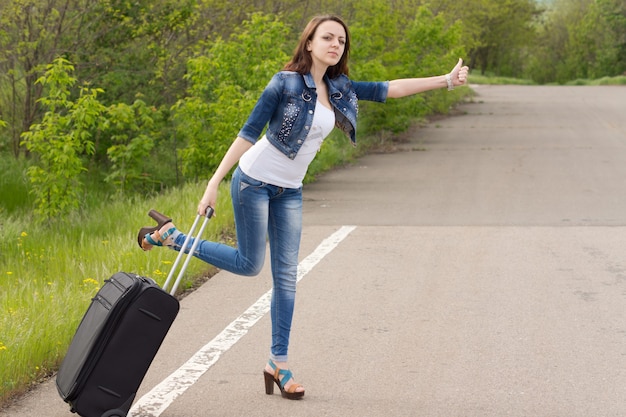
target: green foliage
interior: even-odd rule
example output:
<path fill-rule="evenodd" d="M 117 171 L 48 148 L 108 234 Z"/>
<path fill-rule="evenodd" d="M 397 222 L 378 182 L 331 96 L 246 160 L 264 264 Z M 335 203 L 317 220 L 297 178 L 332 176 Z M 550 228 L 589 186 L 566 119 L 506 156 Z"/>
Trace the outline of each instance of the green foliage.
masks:
<path fill-rule="evenodd" d="M 619 63 L 619 55 L 625 46 L 626 42 L 626 6 L 622 4 L 621 10 L 616 9 L 618 3 L 614 1 L 604 0 L 590 2 L 568 29 L 569 35 L 568 55 L 565 63 L 568 70 L 559 81 L 575 78 L 598 78 L 609 75 L 615 75 L 626 68 L 624 63 Z M 598 27 L 604 28 L 600 31 Z M 616 28 L 619 32 L 614 32 Z"/>
<path fill-rule="evenodd" d="M 356 64 L 354 72 L 358 78 L 374 80 L 433 76 L 449 72 L 456 63 L 459 57 L 463 57 L 462 32 L 460 22 L 451 23 L 443 13 L 435 15 L 427 5 L 419 7 L 407 26 L 401 30 L 386 17 L 390 12 L 390 4 L 375 2 L 372 6 L 380 20 L 374 25 L 378 29 L 372 30 L 370 26 L 356 24 L 352 32 L 354 37 L 359 39 L 357 46 L 359 55 L 355 57 Z M 364 117 L 360 119 L 361 133 L 370 134 L 375 131 L 384 130 L 396 133 L 406 130 L 414 119 L 435 112 L 446 112 L 456 97 L 445 91 L 439 91 L 396 100 L 390 100 L 383 106 L 371 103 L 360 103 Z"/>
<path fill-rule="evenodd" d="M 194 178 L 206 175 L 217 167 L 223 156 L 247 118 L 264 87 L 274 73 L 280 70 L 288 58 L 287 54 L 277 46 L 284 45 L 284 39 L 289 36 L 289 31 L 278 17 L 255 14 L 234 33 L 229 41 L 217 40 L 204 55 L 190 60 L 188 65 L 189 95 L 174 106 L 177 135 L 186 141 L 187 146 L 180 151 L 184 174 Z"/>
<path fill-rule="evenodd" d="M 402 60 L 404 65 L 402 73 L 397 74 L 397 78 L 430 76 L 448 73 L 460 58 L 464 57 L 465 53 L 462 41 L 462 30 L 460 22 L 450 22 L 444 14 L 435 15 L 428 7 L 422 6 L 418 10 L 415 18 L 403 37 L 403 42 L 400 47 L 403 56 L 410 57 Z M 400 110 L 396 113 L 423 116 L 433 113 L 446 113 L 454 100 L 454 95 L 443 89 L 412 97 L 408 100 L 402 100 L 408 108 Z M 408 127 L 409 122 L 405 122 L 403 126 Z"/>
<path fill-rule="evenodd" d="M 587 86 L 601 86 L 614 85 L 612 86 L 621 85 L 626 85 L 626 76 L 618 76 L 616 77 L 604 77 L 597 79 L 579 79 L 567 82 L 566 85 Z"/>
<path fill-rule="evenodd" d="M 73 66 L 65 59 L 59 58 L 48 66 L 45 75 L 37 81 L 47 88 L 48 94 L 41 99 L 41 103 L 48 109 L 41 123 L 35 124 L 23 136 L 26 148 L 36 156 L 36 161 L 28 170 L 36 205 L 35 212 L 40 220 L 49 220 L 68 213 L 79 206 L 82 183 L 79 178 L 79 174 L 86 169 L 83 165 L 83 156 L 93 154 L 94 146 L 92 139 L 92 130 L 101 123 L 101 116 L 105 108 L 97 99 L 97 94 L 102 90 L 81 87 L 78 99 L 74 101 L 70 100 L 70 90 L 77 81 L 72 76 Z"/>
<path fill-rule="evenodd" d="M 540 83 L 558 82 L 562 83 L 579 78 L 597 78 L 620 75 L 626 70 L 626 3 L 621 0 L 588 0 L 574 1 L 559 0 L 544 14 L 544 18 L 537 28 L 538 43 L 530 57 L 528 76 Z"/>
<path fill-rule="evenodd" d="M 97 2 L 88 25 L 90 32 L 99 36 L 88 35 L 84 41 L 85 45 L 71 57 L 80 64 L 77 69 L 78 76 L 95 84 L 107 87 L 102 101 L 107 104 L 120 101 L 130 103 L 140 92 L 152 105 L 159 106 L 172 103 L 178 96 L 177 91 L 184 89 L 182 79 L 185 67 L 185 60 L 192 45 L 203 37 L 199 11 L 200 4 L 193 0 L 164 0 L 156 2 L 151 0 L 122 1 L 114 0 L 102 0 Z"/>
<path fill-rule="evenodd" d="M 89 20 L 81 17 L 91 13 L 97 0 L 66 1 L 60 0 L 5 0 L 0 3 L 0 106 L 9 125 L 9 138 L 11 150 L 16 158 L 25 150 L 20 145 L 21 133 L 34 123 L 41 121 L 43 117 L 43 111 L 38 101 L 43 90 L 36 82 L 43 74 L 47 66 L 59 55 L 67 56 L 68 52 L 83 44 L 84 39 L 95 35 L 86 32 L 84 23 Z"/>
<path fill-rule="evenodd" d="M 79 87 L 75 100 L 73 91 L 76 81 L 73 64 L 63 58 L 58 58 L 37 82 L 45 87 L 46 94 L 39 100 L 47 110 L 41 123 L 33 125 L 23 136 L 25 146 L 34 156 L 34 163 L 27 169 L 31 185 L 31 192 L 35 195 L 36 213 L 42 221 L 65 215 L 78 208 L 84 188 L 81 174 L 87 170 L 86 165 L 92 162 L 98 143 L 105 146 L 109 166 L 104 180 L 116 186 L 119 193 L 123 194 L 130 190 L 146 189 L 145 184 L 153 182 L 148 171 L 155 164 L 150 155 L 159 137 L 156 127 L 162 127 L 162 115 L 155 107 L 149 106 L 142 100 L 138 99 L 131 105 L 119 103 L 106 107 L 98 100 L 98 95 L 104 91 L 98 88 Z"/>
<path fill-rule="evenodd" d="M 533 85 L 537 84 L 533 81 L 528 79 L 515 78 L 496 76 L 489 74 L 484 75 L 479 73 L 471 72 L 469 77 L 469 81 L 471 84 L 496 85 Z"/>
<path fill-rule="evenodd" d="M 442 13 L 435 15 L 427 6 L 423 6 L 418 9 L 415 17 L 403 36 L 403 41 L 400 48 L 401 54 L 409 59 L 401 60 L 405 66 L 404 76 L 425 76 L 447 72 L 451 69 L 450 62 L 454 65 L 459 57 L 463 57 L 464 53 L 461 36 L 461 27 L 460 22 L 450 23 Z"/>
<path fill-rule="evenodd" d="M 435 14 L 444 13 L 448 16 L 449 21 L 459 21 L 463 31 L 462 41 L 464 48 L 468 53 L 467 60 L 471 68 L 486 72 L 494 72 L 502 76 L 518 77 L 523 76 L 529 50 L 534 44 L 534 37 L 535 31 L 533 24 L 540 13 L 539 4 L 534 0 L 468 0 L 461 2 L 453 0 L 441 0 L 432 3 Z"/>
<path fill-rule="evenodd" d="M 29 182 L 26 173 L 26 169 L 28 166 L 28 162 L 25 158 L 15 159 L 10 155 L 6 153 L 0 155 L 0 197 L 0 217 L 10 216 L 17 213 L 28 212 L 28 208 L 32 206 L 33 201 L 32 196 L 29 192 Z"/>
<path fill-rule="evenodd" d="M 112 165 L 104 181 L 115 183 L 122 195 L 134 183 L 140 183 L 145 179 L 144 172 L 144 165 L 154 146 L 154 140 L 149 136 L 154 123 L 153 114 L 157 110 L 148 106 L 141 100 L 137 100 L 131 105 L 120 103 L 111 105 L 107 110 L 105 120 L 102 127 L 105 132 L 110 135 L 112 145 L 108 147 L 107 154 Z"/>
<path fill-rule="evenodd" d="M 344 15 L 351 28 L 353 42 L 351 68 L 354 79 L 369 80 L 393 79 L 405 68 L 408 76 L 438 74 L 436 64 L 447 62 L 447 56 L 463 56 L 473 69 L 499 76 L 523 78 L 546 82 L 619 75 L 626 71 L 626 5 L 623 0 L 558 0 L 550 3 L 531 0 L 469 0 L 462 2 L 443 0 L 428 3 L 418 0 L 379 1 L 375 0 L 347 0 L 343 2 L 282 0 L 273 2 L 240 0 L 234 3 L 215 0 L 138 0 L 133 2 L 113 0 L 7 0 L 0 3 L 0 108 L 7 127 L 0 137 L 0 151 L 11 151 L 16 158 L 29 152 L 21 143 L 21 132 L 42 121 L 46 110 L 39 99 L 46 89 L 36 83 L 55 56 L 62 56 L 75 64 L 74 78 L 101 88 L 97 99 L 106 106 L 135 102 L 138 96 L 149 107 L 157 109 L 158 126 L 141 126 L 148 131 L 132 133 L 134 138 L 145 135 L 130 146 L 131 137 L 121 139 L 103 131 L 95 135 L 95 152 L 90 161 L 111 175 L 110 182 L 126 189 L 147 190 L 180 182 L 181 172 L 193 179 L 211 167 L 245 120 L 246 114 L 266 80 L 287 61 L 301 27 L 313 14 L 327 11 Z M 363 104 L 362 133 L 387 125 L 396 130 L 407 126 L 402 114 L 420 115 L 422 111 L 447 109 L 447 98 L 435 93 L 381 107 Z M 148 167 L 134 166 L 128 176 L 122 173 L 123 158 L 139 161 L 139 155 L 146 150 L 147 136 L 154 143 Z M 446 38 L 460 31 L 454 46 Z M 153 170 L 154 165 L 168 165 L 169 170 Z M 133 148 L 131 157 L 118 146 Z M 294 27 L 279 27 L 282 21 L 293 23 Z M 79 90 L 71 90 L 71 100 L 75 100 Z M 438 57 L 436 52 L 439 40 L 443 46 Z"/>

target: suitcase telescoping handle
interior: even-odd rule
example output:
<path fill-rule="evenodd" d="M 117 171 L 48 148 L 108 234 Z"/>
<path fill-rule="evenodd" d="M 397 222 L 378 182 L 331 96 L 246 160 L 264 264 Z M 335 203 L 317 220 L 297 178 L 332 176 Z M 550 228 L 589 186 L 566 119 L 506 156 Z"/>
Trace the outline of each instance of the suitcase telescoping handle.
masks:
<path fill-rule="evenodd" d="M 163 290 L 167 291 L 177 268 L 185 253 L 192 236 L 201 218 L 203 218 L 203 221 L 189 252 L 189 256 L 187 256 L 169 293 L 174 296 L 190 261 L 193 253 L 194 253 L 199 243 L 201 237 L 208 222 L 214 213 L 213 208 L 208 207 L 205 215 L 198 214 L 187 235 L 176 259 L 169 273 L 165 283 L 163 286 Z"/>

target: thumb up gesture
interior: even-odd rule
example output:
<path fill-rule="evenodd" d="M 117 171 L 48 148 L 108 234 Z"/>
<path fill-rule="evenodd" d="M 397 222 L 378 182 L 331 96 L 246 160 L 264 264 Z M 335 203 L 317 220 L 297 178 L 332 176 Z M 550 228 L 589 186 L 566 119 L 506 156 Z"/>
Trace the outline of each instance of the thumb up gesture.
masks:
<path fill-rule="evenodd" d="M 448 75 L 453 87 L 461 86 L 466 84 L 468 75 L 469 67 L 463 65 L 463 59 L 459 57 L 459 60 L 455 66 L 452 70 Z"/>

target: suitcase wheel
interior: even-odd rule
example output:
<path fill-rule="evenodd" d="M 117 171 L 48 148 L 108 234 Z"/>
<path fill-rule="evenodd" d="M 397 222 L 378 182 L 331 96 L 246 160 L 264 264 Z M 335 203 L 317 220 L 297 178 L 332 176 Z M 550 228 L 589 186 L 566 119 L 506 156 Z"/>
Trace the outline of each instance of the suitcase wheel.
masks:
<path fill-rule="evenodd" d="M 112 409 L 114 410 L 110 410 L 104 413 L 101 417 L 125 417 L 127 416 L 127 412 L 117 409 Z"/>

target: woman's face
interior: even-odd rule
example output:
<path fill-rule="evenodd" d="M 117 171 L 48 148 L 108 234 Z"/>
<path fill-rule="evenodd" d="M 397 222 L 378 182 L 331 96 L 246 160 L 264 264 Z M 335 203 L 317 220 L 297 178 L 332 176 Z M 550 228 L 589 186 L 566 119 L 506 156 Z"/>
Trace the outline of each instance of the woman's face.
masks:
<path fill-rule="evenodd" d="M 346 37 L 346 32 L 344 28 L 340 23 L 330 20 L 322 23 L 318 26 L 314 35 L 307 45 L 307 49 L 311 54 L 314 67 L 321 66 L 326 68 L 337 64 L 343 55 L 345 49 Z"/>

